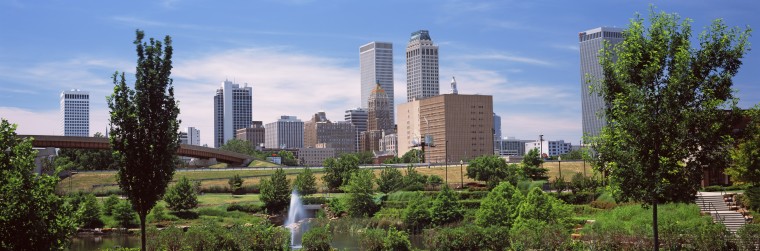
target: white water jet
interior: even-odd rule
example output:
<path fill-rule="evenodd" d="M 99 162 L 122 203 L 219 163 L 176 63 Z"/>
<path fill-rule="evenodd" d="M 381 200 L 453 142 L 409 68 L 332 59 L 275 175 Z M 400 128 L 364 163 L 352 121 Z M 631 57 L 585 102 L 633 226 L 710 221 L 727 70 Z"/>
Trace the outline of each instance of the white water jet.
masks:
<path fill-rule="evenodd" d="M 306 218 L 305 210 L 300 197 L 296 190 L 294 189 L 291 194 L 289 207 L 288 211 L 288 215 L 285 222 L 285 226 L 290 229 L 291 237 L 291 246 L 300 246 L 301 241 L 300 239 L 296 241 L 296 232 L 301 230 L 298 222 Z"/>

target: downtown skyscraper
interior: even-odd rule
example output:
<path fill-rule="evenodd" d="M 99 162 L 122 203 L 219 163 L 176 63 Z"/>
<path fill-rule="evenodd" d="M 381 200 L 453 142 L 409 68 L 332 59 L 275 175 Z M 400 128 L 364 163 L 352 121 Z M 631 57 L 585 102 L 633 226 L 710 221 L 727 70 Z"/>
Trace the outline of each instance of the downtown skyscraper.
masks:
<path fill-rule="evenodd" d="M 89 92 L 76 89 L 73 90 L 61 92 L 60 97 L 61 127 L 61 133 L 65 136 L 72 136 L 89 137 L 89 120 L 90 122 L 89 113 Z"/>
<path fill-rule="evenodd" d="M 390 98 L 391 114 L 390 112 L 391 123 L 395 122 L 394 111 L 394 85 L 393 62 L 393 47 L 392 43 L 386 42 L 371 42 L 360 47 L 360 62 L 361 84 L 361 107 L 367 109 L 369 106 L 369 97 L 371 93 L 375 88 L 376 84 L 380 85 Z"/>
<path fill-rule="evenodd" d="M 249 127 L 252 122 L 252 88 L 247 86 L 247 84 L 243 87 L 230 81 L 225 80 L 217 90 L 214 99 L 214 147 L 220 147 L 235 136 L 237 129 Z"/>
<path fill-rule="evenodd" d="M 601 27 L 578 33 L 580 55 L 581 95 L 582 99 L 582 128 L 584 136 L 599 136 L 602 128 L 606 123 L 603 113 L 606 104 L 599 94 L 590 92 L 590 86 L 599 84 L 603 79 L 603 70 L 599 62 L 599 56 L 600 50 L 604 48 L 606 40 L 611 47 L 623 41 L 622 28 Z"/>
<path fill-rule="evenodd" d="M 407 85 L 407 103 L 417 99 L 421 99 L 439 95 L 439 65 L 438 46 L 434 44 L 427 30 L 420 30 L 412 33 L 406 49 Z"/>

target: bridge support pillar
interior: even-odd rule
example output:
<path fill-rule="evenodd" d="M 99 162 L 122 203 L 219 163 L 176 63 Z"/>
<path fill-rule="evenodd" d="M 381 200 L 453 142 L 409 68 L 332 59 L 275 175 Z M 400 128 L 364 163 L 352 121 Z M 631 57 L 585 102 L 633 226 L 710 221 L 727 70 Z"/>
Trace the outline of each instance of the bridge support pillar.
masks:
<path fill-rule="evenodd" d="M 192 158 L 189 163 L 189 166 L 192 167 L 207 167 L 218 163 L 216 159 L 216 158 L 203 159 L 199 158 Z"/>

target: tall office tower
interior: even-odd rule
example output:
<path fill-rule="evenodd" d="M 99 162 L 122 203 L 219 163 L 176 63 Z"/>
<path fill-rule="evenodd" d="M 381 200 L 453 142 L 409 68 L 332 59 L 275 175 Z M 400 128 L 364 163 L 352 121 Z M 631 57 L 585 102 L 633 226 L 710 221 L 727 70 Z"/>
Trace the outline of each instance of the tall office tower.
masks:
<path fill-rule="evenodd" d="M 370 107 L 368 98 L 375 86 L 378 82 L 388 95 L 391 109 L 390 117 L 393 124 L 394 122 L 394 91 L 393 58 L 393 48 L 392 43 L 386 42 L 371 42 L 360 47 L 360 61 L 361 83 L 361 107 L 366 108 Z"/>
<path fill-rule="evenodd" d="M 443 94 L 437 96 L 405 103 L 399 105 L 398 114 L 398 131 L 397 148 L 398 154 L 402 155 L 419 144 L 423 135 L 430 136 L 425 142 L 436 146 L 425 148 L 425 158 L 426 162 L 440 163 L 466 161 L 475 157 L 485 155 L 493 155 L 493 96 L 483 95 Z"/>
<path fill-rule="evenodd" d="M 78 136 L 85 137 L 89 136 L 89 92 L 85 91 L 81 91 L 77 89 L 73 89 L 73 90 L 61 92 L 60 97 L 61 126 L 61 130 L 64 136 Z"/>
<path fill-rule="evenodd" d="M 603 114 L 605 105 L 601 96 L 597 93 L 590 93 L 589 85 L 594 85 L 603 79 L 603 71 L 599 61 L 599 51 L 604 48 L 605 41 L 613 46 L 623 41 L 622 29 L 618 28 L 604 27 L 601 27 L 578 33 L 580 53 L 581 96 L 582 94 L 582 128 L 584 136 L 599 136 L 601 129 L 606 123 Z"/>
<path fill-rule="evenodd" d="M 406 49 L 407 71 L 407 102 L 418 99 L 439 95 L 439 65 L 438 46 L 434 45 L 427 30 L 419 30 L 411 34 L 411 37 Z"/>
<path fill-rule="evenodd" d="M 265 148 L 302 148 L 304 145 L 304 123 L 295 116 L 282 116 L 275 122 L 269 123 L 265 125 Z"/>
<path fill-rule="evenodd" d="M 502 151 L 502 146 L 501 142 L 502 140 L 501 121 L 501 117 L 498 115 L 494 113 L 493 116 L 494 126 L 493 124 L 494 132 L 494 150 L 495 154 L 499 155 Z"/>
<path fill-rule="evenodd" d="M 336 122 L 334 123 L 327 119 L 325 112 L 317 112 L 312 118 L 312 119 L 304 123 L 304 147 L 310 147 L 314 148 L 321 144 L 326 148 L 334 148 L 336 154 L 349 153 L 355 152 L 356 129 L 354 125 L 349 122 L 343 121 Z"/>
<path fill-rule="evenodd" d="M 368 113 L 365 108 L 357 108 L 345 111 L 344 120 L 354 125 L 357 132 L 355 142 L 355 151 L 359 152 L 360 148 L 360 137 L 361 133 L 367 130 L 367 123 Z"/>
<path fill-rule="evenodd" d="M 247 83 L 242 87 L 227 80 L 221 83 L 221 88 L 217 89 L 214 99 L 214 147 L 220 147 L 225 144 L 228 140 L 234 138 L 237 129 L 250 127 L 252 119 L 252 88 L 247 86 Z"/>
<path fill-rule="evenodd" d="M 258 149 L 264 145 L 265 139 L 265 129 L 262 121 L 253 121 L 250 127 L 243 128 L 236 130 L 236 139 L 242 140 L 247 142 L 253 147 Z"/>
<path fill-rule="evenodd" d="M 389 97 L 380 84 L 376 84 L 376 88 L 373 89 L 368 99 L 368 112 L 367 129 L 368 131 L 377 130 L 389 132 L 393 131 L 394 125 L 391 118 L 391 111 L 392 109 L 390 105 Z"/>

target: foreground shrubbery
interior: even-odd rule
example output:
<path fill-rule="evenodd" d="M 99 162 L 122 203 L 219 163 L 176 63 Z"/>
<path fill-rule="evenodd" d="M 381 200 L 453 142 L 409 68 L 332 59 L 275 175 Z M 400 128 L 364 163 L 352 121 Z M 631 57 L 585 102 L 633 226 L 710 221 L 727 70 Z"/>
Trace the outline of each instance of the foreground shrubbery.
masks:
<path fill-rule="evenodd" d="M 174 227 L 169 227 L 160 231 L 154 228 L 148 230 L 148 249 L 151 250 L 290 250 L 290 234 L 287 229 L 269 224 L 235 225 L 228 227 L 222 227 L 213 222 L 209 221 L 202 224 L 191 227 L 185 232 L 178 228 Z"/>

